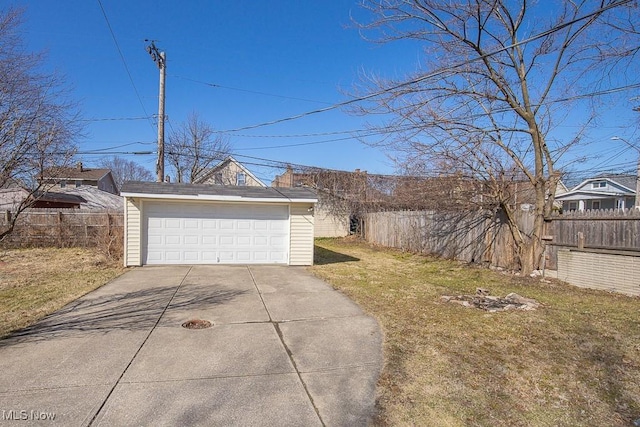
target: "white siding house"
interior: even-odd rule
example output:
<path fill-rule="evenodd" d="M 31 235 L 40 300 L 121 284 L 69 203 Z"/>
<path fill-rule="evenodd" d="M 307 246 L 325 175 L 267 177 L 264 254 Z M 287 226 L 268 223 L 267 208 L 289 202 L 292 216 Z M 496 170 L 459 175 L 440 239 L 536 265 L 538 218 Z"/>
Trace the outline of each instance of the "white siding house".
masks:
<path fill-rule="evenodd" d="M 317 201 L 315 193 L 307 188 L 277 189 L 262 187 L 240 187 L 182 184 L 129 182 L 124 184 L 121 193 L 125 200 L 125 266 L 136 266 L 150 264 L 262 264 L 311 265 L 313 261 L 314 206 Z"/>
<path fill-rule="evenodd" d="M 570 191 L 564 193 L 556 196 L 556 201 L 562 203 L 563 210 L 568 211 L 600 210 L 605 209 L 628 209 L 633 208 L 636 200 L 637 177 L 628 175 L 613 175 L 599 177 L 588 179 L 579 184 Z"/>

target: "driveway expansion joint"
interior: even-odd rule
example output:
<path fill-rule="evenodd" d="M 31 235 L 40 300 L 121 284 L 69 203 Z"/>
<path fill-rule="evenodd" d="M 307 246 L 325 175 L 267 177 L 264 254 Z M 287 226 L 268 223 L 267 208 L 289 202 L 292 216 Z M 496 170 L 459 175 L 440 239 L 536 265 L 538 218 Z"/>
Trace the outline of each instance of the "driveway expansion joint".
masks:
<path fill-rule="evenodd" d="M 273 326 L 280 340 L 280 341 L 286 352 L 298 378 L 317 416 L 319 421 L 323 427 L 326 427 L 326 425 L 314 400 L 309 390 L 307 385 L 303 379 L 295 361 L 293 358 L 292 352 L 286 344 L 278 323 L 279 322 L 274 321 L 264 300 L 263 295 L 260 291 L 250 267 L 248 265 L 247 268 L 264 308 L 267 313 L 270 322 Z"/>
<path fill-rule="evenodd" d="M 130 367 L 153 332 L 159 325 L 160 321 L 178 292 L 184 284 L 185 280 L 192 268 L 190 266 L 182 279 L 179 286 L 177 286 L 171 297 L 156 320 L 153 326 L 148 333 L 119 377 L 109 392 L 88 424 L 88 427 L 92 426 L 103 409 L 118 385 L 121 381 L 127 371 Z"/>

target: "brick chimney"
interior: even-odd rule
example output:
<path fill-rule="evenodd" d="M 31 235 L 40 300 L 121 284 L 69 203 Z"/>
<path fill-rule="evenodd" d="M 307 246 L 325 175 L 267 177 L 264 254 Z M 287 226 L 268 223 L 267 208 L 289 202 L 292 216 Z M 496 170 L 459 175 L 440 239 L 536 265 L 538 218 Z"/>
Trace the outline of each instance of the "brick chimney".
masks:
<path fill-rule="evenodd" d="M 78 162 L 77 165 L 77 170 L 81 172 L 83 171 L 83 166 L 82 162 Z"/>

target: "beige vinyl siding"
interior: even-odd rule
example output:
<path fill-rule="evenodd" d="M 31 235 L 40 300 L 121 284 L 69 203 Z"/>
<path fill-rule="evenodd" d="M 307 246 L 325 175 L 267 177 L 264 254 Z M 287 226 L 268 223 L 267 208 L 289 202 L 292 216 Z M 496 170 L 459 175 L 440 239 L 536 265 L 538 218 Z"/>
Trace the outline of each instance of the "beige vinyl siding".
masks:
<path fill-rule="evenodd" d="M 294 203 L 290 205 L 290 244 L 289 265 L 312 265 L 314 253 L 314 219 L 313 204 L 307 203 Z"/>
<path fill-rule="evenodd" d="M 247 173 L 237 164 L 231 161 L 226 163 L 213 173 L 205 180 L 200 183 L 215 185 L 213 184 L 218 184 L 216 181 L 216 174 L 219 174 L 222 180 L 222 185 L 237 185 L 237 173 L 241 172 L 245 174 L 245 186 L 263 187 L 261 183 L 257 181 Z"/>
<path fill-rule="evenodd" d="M 141 217 L 142 203 L 139 199 L 135 201 L 127 197 L 125 200 L 125 266 L 137 266 L 141 265 L 141 248 L 142 244 L 141 227 Z"/>
<path fill-rule="evenodd" d="M 343 215 L 335 215 L 321 208 L 319 208 L 317 204 L 314 217 L 314 237 L 343 237 L 349 235 L 349 216 L 345 214 Z"/>

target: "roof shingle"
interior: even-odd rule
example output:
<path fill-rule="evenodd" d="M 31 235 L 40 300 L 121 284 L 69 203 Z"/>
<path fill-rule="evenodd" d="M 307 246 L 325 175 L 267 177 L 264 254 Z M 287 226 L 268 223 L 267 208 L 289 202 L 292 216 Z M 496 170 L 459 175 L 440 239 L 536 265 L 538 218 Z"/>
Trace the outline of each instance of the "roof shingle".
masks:
<path fill-rule="evenodd" d="M 281 199 L 288 199 L 292 200 L 301 199 L 316 199 L 317 197 L 315 190 L 307 188 L 280 188 L 268 187 L 230 186 L 199 184 L 187 184 L 129 181 L 124 183 L 121 189 L 121 194 L 125 195 L 128 193 L 156 195 L 199 196 L 197 195 L 220 196 L 227 196 L 244 198 Z"/>

